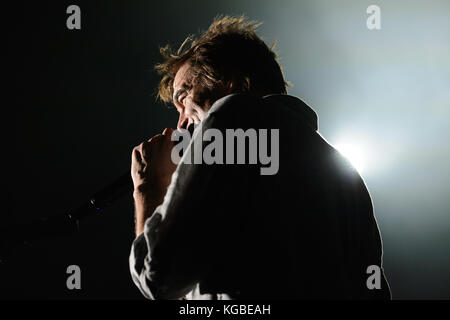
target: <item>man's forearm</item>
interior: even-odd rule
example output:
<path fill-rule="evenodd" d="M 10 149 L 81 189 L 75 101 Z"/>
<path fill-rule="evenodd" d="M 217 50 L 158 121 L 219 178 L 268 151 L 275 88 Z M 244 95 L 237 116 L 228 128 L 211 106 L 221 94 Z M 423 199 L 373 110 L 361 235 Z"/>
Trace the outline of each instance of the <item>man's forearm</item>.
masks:
<path fill-rule="evenodd" d="M 166 190 L 156 185 L 149 184 L 151 185 L 138 187 L 134 190 L 133 195 L 135 206 L 135 226 L 136 238 L 144 231 L 145 221 L 150 218 L 157 207 L 163 202 Z"/>

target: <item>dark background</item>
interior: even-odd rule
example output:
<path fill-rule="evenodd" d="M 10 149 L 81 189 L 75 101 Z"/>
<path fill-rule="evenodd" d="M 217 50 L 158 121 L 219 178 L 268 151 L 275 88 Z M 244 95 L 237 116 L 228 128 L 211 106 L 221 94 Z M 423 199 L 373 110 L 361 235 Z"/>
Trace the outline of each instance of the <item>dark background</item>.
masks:
<path fill-rule="evenodd" d="M 131 151 L 134 146 L 169 127 L 176 127 L 177 113 L 155 101 L 155 92 L 158 80 L 152 66 L 160 60 L 158 47 L 167 43 L 179 45 L 187 35 L 206 29 L 216 14 L 245 14 L 252 19 L 264 22 L 259 31 L 268 44 L 278 39 L 277 47 L 287 80 L 294 84 L 289 93 L 302 98 L 316 110 L 320 118 L 319 131 L 332 144 L 362 145 L 365 152 L 365 169 L 361 172 L 372 194 L 376 216 L 383 236 L 385 270 L 395 299 L 450 299 L 449 173 L 450 43 L 450 4 L 445 1 L 291 1 L 167 1 L 40 1 L 20 4 L 3 12 L 7 24 L 5 68 L 13 72 L 6 77 L 8 99 L 3 102 L 3 148 L 5 197 L 0 223 L 2 227 L 60 213 L 78 205 L 129 168 Z M 143 299 L 129 276 L 128 257 L 133 236 L 133 200 L 130 194 L 99 215 L 82 221 L 80 233 L 64 237 L 37 241 L 15 251 L 7 263 L 0 265 L 0 299 Z M 366 28 L 366 8 L 371 4 L 380 5 L 382 14 L 382 30 L 371 31 Z M 81 268 L 82 290 L 66 289 L 66 268 L 73 263 Z M 68 30 L 66 9 L 71 3 L 81 7 L 81 30 Z"/>

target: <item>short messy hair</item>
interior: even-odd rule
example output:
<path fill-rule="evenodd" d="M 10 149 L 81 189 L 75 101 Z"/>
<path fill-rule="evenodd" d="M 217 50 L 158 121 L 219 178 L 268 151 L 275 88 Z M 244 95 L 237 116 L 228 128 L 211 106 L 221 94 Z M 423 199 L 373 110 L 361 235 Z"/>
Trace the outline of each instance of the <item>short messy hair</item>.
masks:
<path fill-rule="evenodd" d="M 274 50 L 275 43 L 269 48 L 265 43 L 255 32 L 257 28 L 261 23 L 249 20 L 244 16 L 237 17 L 223 16 L 217 16 L 207 30 L 202 33 L 200 37 L 188 36 L 177 51 L 173 51 L 169 45 L 160 48 L 160 52 L 165 61 L 157 64 L 155 68 L 162 78 L 159 84 L 157 95 L 159 99 L 168 104 L 172 102 L 174 78 L 179 68 L 186 63 L 190 63 L 189 78 L 193 86 L 197 85 L 210 91 L 219 83 L 225 84 L 234 83 L 234 92 L 254 92 L 261 95 L 272 94 L 286 94 L 289 84 L 285 81 L 277 55 Z"/>

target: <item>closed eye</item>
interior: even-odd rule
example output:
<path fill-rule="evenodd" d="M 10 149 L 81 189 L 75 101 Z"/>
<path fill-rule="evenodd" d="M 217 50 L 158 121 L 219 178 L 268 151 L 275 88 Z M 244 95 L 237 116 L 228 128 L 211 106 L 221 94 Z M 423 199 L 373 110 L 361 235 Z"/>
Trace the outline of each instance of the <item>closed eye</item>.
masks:
<path fill-rule="evenodd" d="M 178 103 L 179 101 L 182 105 L 183 103 L 183 102 L 187 95 L 187 93 L 185 90 L 183 93 L 179 95 L 178 99 Z"/>

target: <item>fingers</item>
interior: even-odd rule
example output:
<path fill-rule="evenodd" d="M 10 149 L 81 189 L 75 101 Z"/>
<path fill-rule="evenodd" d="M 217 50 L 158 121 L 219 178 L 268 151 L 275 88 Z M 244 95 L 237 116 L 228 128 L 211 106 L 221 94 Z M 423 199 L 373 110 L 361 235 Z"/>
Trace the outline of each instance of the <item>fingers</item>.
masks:
<path fill-rule="evenodd" d="M 136 162 L 141 163 L 142 163 L 142 143 L 141 145 L 134 147 L 133 150 L 132 155 L 132 159 L 136 160 Z"/>
<path fill-rule="evenodd" d="M 151 144 L 150 145 L 151 138 L 149 141 L 145 141 L 143 142 L 139 145 L 133 148 L 132 157 L 132 159 L 136 161 L 137 163 L 141 165 L 145 165 L 145 159 L 147 159 L 151 152 L 150 150 Z"/>
<path fill-rule="evenodd" d="M 151 151 L 155 145 L 156 144 L 160 144 L 164 139 L 169 140 L 171 140 L 172 133 L 174 132 L 174 129 L 170 128 L 165 128 L 162 134 L 158 134 L 152 137 L 147 141 L 144 141 L 139 145 L 134 148 L 133 147 L 132 157 L 139 163 L 143 163 L 145 159 L 146 159 L 151 155 Z"/>
<path fill-rule="evenodd" d="M 171 136 L 174 130 L 175 129 L 169 128 L 165 128 L 162 134 L 162 135 Z"/>
<path fill-rule="evenodd" d="M 144 143 L 151 143 L 152 141 L 156 141 L 162 137 L 162 134 L 158 134 L 152 137 L 147 141 L 142 142 Z"/>

